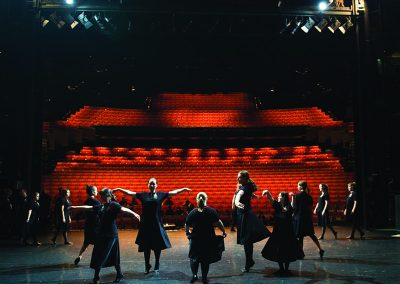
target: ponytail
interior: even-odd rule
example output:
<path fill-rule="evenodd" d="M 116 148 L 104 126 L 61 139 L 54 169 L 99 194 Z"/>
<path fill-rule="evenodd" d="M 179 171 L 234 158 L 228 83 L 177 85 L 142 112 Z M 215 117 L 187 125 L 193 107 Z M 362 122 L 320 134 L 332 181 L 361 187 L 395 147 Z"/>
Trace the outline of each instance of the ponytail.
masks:
<path fill-rule="evenodd" d="M 206 205 L 206 204 L 208 197 L 206 193 L 205 192 L 201 192 L 197 194 L 196 199 L 198 207 L 198 208 L 203 209 Z"/>

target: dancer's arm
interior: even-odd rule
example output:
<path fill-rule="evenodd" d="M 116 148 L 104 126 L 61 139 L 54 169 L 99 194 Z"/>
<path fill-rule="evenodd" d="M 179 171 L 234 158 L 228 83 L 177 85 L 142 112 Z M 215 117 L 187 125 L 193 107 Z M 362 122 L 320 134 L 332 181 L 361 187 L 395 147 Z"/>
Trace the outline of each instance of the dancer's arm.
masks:
<path fill-rule="evenodd" d="M 82 205 L 78 206 L 71 206 L 68 208 L 73 209 L 79 209 L 85 211 L 89 211 L 93 210 L 93 206 L 85 205 Z"/>
<path fill-rule="evenodd" d="M 325 204 L 323 209 L 321 213 L 323 215 L 325 215 L 326 209 L 327 211 L 328 204 L 328 200 L 325 200 Z"/>
<path fill-rule="evenodd" d="M 64 212 L 64 205 L 61 206 L 61 211 L 63 223 L 66 223 L 66 218 Z"/>
<path fill-rule="evenodd" d="M 176 189 L 169 192 L 169 196 L 173 196 L 179 194 L 179 193 L 187 191 L 188 192 L 192 190 L 190 188 L 186 188 L 186 187 L 184 188 Z"/>
<path fill-rule="evenodd" d="M 226 234 L 224 226 L 222 221 L 219 219 L 218 221 L 213 224 L 216 227 L 221 230 L 223 238 L 224 237 L 226 237 Z"/>
<path fill-rule="evenodd" d="M 116 188 L 112 190 L 113 192 L 118 191 L 122 192 L 133 197 L 136 197 L 136 192 L 131 191 L 126 189 L 120 188 Z"/>
<path fill-rule="evenodd" d="M 28 223 L 30 221 L 30 217 L 32 212 L 32 209 L 29 209 L 27 218 L 26 222 Z"/>
<path fill-rule="evenodd" d="M 124 207 L 121 207 L 121 211 L 124 213 L 125 213 L 134 217 L 140 221 L 140 215 L 136 213 L 128 208 Z"/>
<path fill-rule="evenodd" d="M 262 196 L 266 195 L 268 199 L 271 203 L 275 200 L 274 199 L 271 194 L 268 190 L 264 190 L 262 193 Z"/>
<path fill-rule="evenodd" d="M 357 207 L 357 202 L 358 201 L 354 200 L 354 204 L 352 210 L 351 209 L 351 214 L 354 214 Z"/>
<path fill-rule="evenodd" d="M 243 190 L 239 190 L 239 191 L 236 195 L 235 201 L 235 205 L 237 208 L 244 209 L 244 203 L 243 205 L 240 201 L 240 198 L 243 196 L 244 192 Z"/>

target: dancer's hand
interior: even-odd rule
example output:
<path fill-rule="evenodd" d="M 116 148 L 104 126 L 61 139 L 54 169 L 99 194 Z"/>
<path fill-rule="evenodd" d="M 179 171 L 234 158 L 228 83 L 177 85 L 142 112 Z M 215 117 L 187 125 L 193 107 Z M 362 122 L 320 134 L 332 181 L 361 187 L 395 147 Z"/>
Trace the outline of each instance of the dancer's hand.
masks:
<path fill-rule="evenodd" d="M 237 208 L 242 209 L 244 209 L 245 208 L 244 204 L 243 204 L 239 202 L 236 204 L 235 204 Z"/>
<path fill-rule="evenodd" d="M 222 233 L 222 235 L 225 239 L 227 235 L 225 231 Z"/>
<path fill-rule="evenodd" d="M 263 196 L 267 195 L 269 191 L 268 190 L 264 190 L 262 193 L 262 197 Z"/>
<path fill-rule="evenodd" d="M 139 223 L 141 219 L 140 215 L 134 212 L 132 213 L 134 213 L 134 217 L 138 219 Z"/>

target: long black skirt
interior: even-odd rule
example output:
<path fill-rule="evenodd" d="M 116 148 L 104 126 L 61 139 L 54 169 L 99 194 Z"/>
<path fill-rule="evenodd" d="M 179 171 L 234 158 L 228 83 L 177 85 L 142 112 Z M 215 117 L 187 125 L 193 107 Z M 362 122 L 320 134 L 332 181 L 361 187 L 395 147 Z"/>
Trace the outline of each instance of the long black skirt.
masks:
<path fill-rule="evenodd" d="M 331 225 L 330 217 L 328 212 L 326 211 L 324 215 L 322 215 L 322 212 L 317 212 L 318 221 L 318 225 L 324 227 Z"/>
<path fill-rule="evenodd" d="M 272 233 L 271 237 L 268 240 L 261 253 L 263 257 L 269 260 L 276 262 L 292 262 L 304 258 L 304 253 L 299 244 L 293 233 L 288 235 L 284 236 L 277 234 Z"/>
<path fill-rule="evenodd" d="M 138 244 L 138 251 L 141 252 L 148 249 L 155 250 L 163 250 L 171 247 L 171 243 L 165 230 L 160 222 L 153 222 L 149 223 L 140 223 L 138 234 L 135 243 Z"/>
<path fill-rule="evenodd" d="M 242 245 L 250 243 L 255 243 L 260 241 L 270 236 L 271 234 L 265 226 L 262 221 L 257 218 L 257 217 L 251 210 L 246 212 L 239 212 L 242 210 L 237 210 L 238 213 L 237 218 L 237 243 Z"/>
<path fill-rule="evenodd" d="M 107 267 L 115 266 L 120 264 L 120 256 L 119 241 L 118 237 L 98 237 L 94 245 L 90 266 L 91 268 L 96 269 Z"/>
<path fill-rule="evenodd" d="M 213 263 L 217 262 L 221 260 L 223 251 L 225 251 L 224 238 L 221 236 L 215 236 L 210 239 L 202 239 L 192 238 L 190 241 L 189 258 L 203 263 Z"/>

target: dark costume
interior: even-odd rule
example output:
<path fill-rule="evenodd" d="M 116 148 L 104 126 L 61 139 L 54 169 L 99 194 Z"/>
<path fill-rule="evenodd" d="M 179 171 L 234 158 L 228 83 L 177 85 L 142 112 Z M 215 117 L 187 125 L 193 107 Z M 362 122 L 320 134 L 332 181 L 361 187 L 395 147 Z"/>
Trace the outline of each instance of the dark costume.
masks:
<path fill-rule="evenodd" d="M 314 236 L 315 232 L 314 233 L 314 228 L 312 220 L 312 197 L 303 191 L 294 196 L 294 208 L 293 221 L 294 231 L 297 238 L 302 238 L 306 236 Z"/>
<path fill-rule="evenodd" d="M 240 201 L 244 206 L 244 209 L 237 208 L 237 244 L 245 245 L 244 246 L 246 257 L 246 263 L 245 267 L 247 271 L 253 264 L 254 266 L 254 261 L 252 257 L 253 253 L 253 243 L 260 241 L 270 236 L 270 233 L 264 225 L 251 210 L 251 198 L 254 191 L 254 186 L 250 183 L 239 186 L 239 191 L 243 190 L 244 194 L 241 196 Z"/>
<path fill-rule="evenodd" d="M 121 210 L 121 206 L 119 203 L 112 201 L 112 202 L 93 207 L 94 212 L 98 214 L 100 222 L 97 232 L 90 265 L 91 268 L 95 269 L 95 279 L 99 279 L 99 273 L 101 268 L 115 266 L 117 273 L 117 278 L 122 278 L 122 274 L 120 268 L 120 254 L 118 232 L 115 220 L 116 220 L 118 214 Z"/>
<path fill-rule="evenodd" d="M 273 231 L 271 235 L 263 249 L 261 253 L 263 257 L 269 260 L 276 262 L 292 262 L 303 258 L 304 254 L 302 249 L 299 245 L 298 241 L 295 236 L 293 228 L 292 219 L 293 208 L 289 205 L 287 206 L 287 210 L 285 211 L 280 203 L 274 200 L 272 205 L 275 210 L 274 215 L 274 222 Z"/>
<path fill-rule="evenodd" d="M 60 230 L 62 231 L 64 239 L 64 241 L 67 245 L 68 242 L 67 233 L 69 231 L 70 217 L 70 211 L 69 206 L 70 208 L 71 204 L 68 198 L 63 196 L 56 199 L 55 211 L 56 231 L 54 236 L 52 239 L 53 243 L 55 243 L 57 237 Z M 63 221 L 63 214 L 65 217 L 65 224 Z M 64 207 L 63 212 L 61 212 L 61 209 L 63 205 Z"/>
<path fill-rule="evenodd" d="M 96 211 L 87 211 L 85 212 L 86 218 L 85 216 L 84 235 L 84 244 L 90 244 L 94 245 L 96 238 L 96 232 L 97 228 L 99 225 L 99 216 Z M 84 204 L 90 206 L 97 207 L 101 205 L 101 204 L 97 199 L 89 197 L 85 202 Z"/>
<path fill-rule="evenodd" d="M 204 283 L 206 281 L 209 269 L 209 264 L 219 261 L 221 258 L 224 247 L 223 237 L 215 235 L 213 224 L 219 221 L 219 216 L 215 209 L 208 207 L 204 207 L 202 212 L 197 209 L 193 209 L 186 218 L 186 225 L 193 228 L 193 229 L 190 235 L 187 231 L 187 235 L 190 240 L 190 245 L 189 254 L 191 269 L 194 276 L 197 275 L 199 264 L 201 264 L 201 269 Z"/>
<path fill-rule="evenodd" d="M 322 196 L 319 196 L 318 201 L 317 213 L 318 219 L 318 225 L 322 227 L 322 230 L 321 239 L 323 239 L 327 227 L 331 230 L 336 239 L 337 233 L 333 228 L 331 224 L 330 216 L 329 215 L 329 194 L 324 193 Z M 327 201 L 328 203 L 328 204 L 326 209 L 324 215 L 322 215 L 323 210 Z"/>
<path fill-rule="evenodd" d="M 354 234 L 356 230 L 358 230 L 360 234 L 361 237 L 364 237 L 364 233 L 359 224 L 360 222 L 360 213 L 358 201 L 354 214 L 350 214 L 354 206 L 354 202 L 359 200 L 357 198 L 357 193 L 354 191 L 352 191 L 347 198 L 346 203 L 346 221 L 351 224 L 352 224 L 352 228 L 351 237 L 354 237 Z"/>
<path fill-rule="evenodd" d="M 161 192 L 156 192 L 156 198 L 154 198 L 154 194 L 147 192 L 136 193 L 136 198 L 142 202 L 142 210 L 141 221 L 139 225 L 139 231 L 135 243 L 139 245 L 138 252 L 142 252 L 146 249 L 159 250 L 163 250 L 171 247 L 170 241 L 162 223 L 161 210 L 162 201 L 168 197 L 169 193 Z"/>
<path fill-rule="evenodd" d="M 37 244 L 37 234 L 39 225 L 40 209 L 40 205 L 36 200 L 32 200 L 30 203 L 27 211 L 25 220 L 27 220 L 27 216 L 30 209 L 31 211 L 32 209 L 30 217 L 29 222 L 26 222 L 25 226 L 25 233 L 23 241 L 26 243 L 29 236 L 33 239 L 33 244 Z"/>

